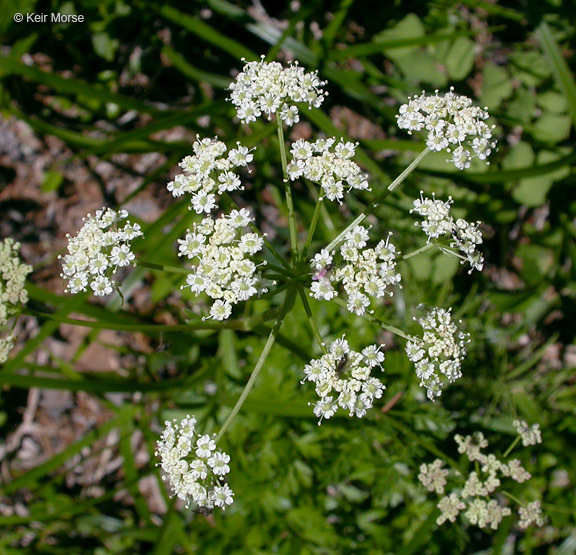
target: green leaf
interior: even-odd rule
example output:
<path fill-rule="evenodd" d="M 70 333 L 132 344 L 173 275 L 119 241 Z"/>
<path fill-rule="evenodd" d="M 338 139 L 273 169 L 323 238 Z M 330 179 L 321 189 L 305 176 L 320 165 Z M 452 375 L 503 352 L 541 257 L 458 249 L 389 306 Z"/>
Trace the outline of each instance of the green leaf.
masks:
<path fill-rule="evenodd" d="M 551 249 L 537 245 L 531 244 L 521 244 L 516 252 L 522 263 L 521 274 L 522 278 L 529 284 L 533 285 L 538 283 L 546 278 L 554 262 L 554 257 Z"/>
<path fill-rule="evenodd" d="M 536 35 L 541 45 L 543 50 L 551 65 L 559 87 L 562 91 L 567 99 L 573 124 L 576 126 L 576 83 L 568 65 L 563 57 L 550 28 L 546 22 L 542 22 L 536 31 Z"/>
<path fill-rule="evenodd" d="M 241 378 L 244 374 L 238 363 L 236 339 L 236 335 L 233 330 L 223 330 L 219 332 L 219 345 L 218 354 L 222 361 L 225 373 L 235 378 Z"/>
<path fill-rule="evenodd" d="M 461 37 L 454 42 L 448 54 L 444 60 L 444 64 L 451 79 L 458 81 L 464 79 L 471 71 L 473 66 L 475 54 L 475 42 L 465 37 Z"/>
<path fill-rule="evenodd" d="M 480 101 L 491 110 L 495 110 L 499 107 L 503 100 L 510 96 L 513 90 L 512 83 L 507 71 L 503 68 L 492 63 L 488 63 L 484 66 L 483 73 L 482 92 L 480 97 Z"/>
<path fill-rule="evenodd" d="M 385 30 L 375 35 L 373 39 L 375 43 L 387 43 L 399 41 L 407 39 L 422 39 L 425 35 L 424 27 L 419 17 L 414 13 L 409 14 L 393 27 Z M 412 52 L 415 46 L 410 46 L 395 48 L 389 51 L 387 49 L 385 52 L 387 56 L 396 61 Z"/>
<path fill-rule="evenodd" d="M 41 186 L 42 192 L 47 193 L 52 192 L 58 189 L 61 185 L 63 183 L 64 177 L 60 172 L 50 170 L 45 173 L 43 182 Z"/>
<path fill-rule="evenodd" d="M 537 119 L 530 131 L 531 134 L 536 140 L 552 144 L 560 142 L 568 138 L 570 134 L 571 124 L 570 116 L 551 113 L 545 113 Z"/>
<path fill-rule="evenodd" d="M 113 60 L 117 49 L 120 43 L 118 39 L 111 38 L 109 34 L 104 32 L 93 33 L 91 38 L 94 49 L 97 54 L 104 59 L 109 62 Z"/>
<path fill-rule="evenodd" d="M 545 201 L 548 193 L 554 182 L 564 178 L 570 174 L 570 170 L 567 166 L 547 174 L 528 178 L 521 180 L 519 184 L 514 190 L 512 194 L 513 198 L 518 202 L 526 206 L 533 207 L 542 205 Z M 537 164 L 543 164 L 553 162 L 561 158 L 560 154 L 547 151 L 540 151 L 537 157 Z"/>
<path fill-rule="evenodd" d="M 423 50 L 417 49 L 410 52 L 398 58 L 396 62 L 407 81 L 415 84 L 426 83 L 438 88 L 445 87 L 448 79 L 446 73 L 438 70 L 438 63 L 434 56 Z"/>
<path fill-rule="evenodd" d="M 556 114 L 562 114 L 568 111 L 568 107 L 567 98 L 562 94 L 561 94 L 551 90 L 537 95 L 537 104 L 546 111 Z"/>

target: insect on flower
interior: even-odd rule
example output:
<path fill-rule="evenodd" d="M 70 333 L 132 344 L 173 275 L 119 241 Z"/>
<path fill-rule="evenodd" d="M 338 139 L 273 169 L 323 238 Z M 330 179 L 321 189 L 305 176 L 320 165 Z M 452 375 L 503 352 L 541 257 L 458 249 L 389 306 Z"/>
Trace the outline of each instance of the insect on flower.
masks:
<path fill-rule="evenodd" d="M 337 364 L 336 369 L 336 373 L 339 378 L 347 368 L 348 366 L 349 357 L 347 352 L 340 357 L 340 358 Z"/>
<path fill-rule="evenodd" d="M 313 277 L 313 281 L 318 281 L 321 279 L 323 279 L 334 269 L 335 265 L 334 263 L 330 263 L 315 273 Z"/>

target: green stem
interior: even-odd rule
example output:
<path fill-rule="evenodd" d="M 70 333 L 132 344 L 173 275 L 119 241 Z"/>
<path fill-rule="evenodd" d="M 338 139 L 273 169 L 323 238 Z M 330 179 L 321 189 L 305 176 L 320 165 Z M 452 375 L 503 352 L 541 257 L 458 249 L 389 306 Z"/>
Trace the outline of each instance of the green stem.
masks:
<path fill-rule="evenodd" d="M 510 446 L 508 448 L 505 453 L 504 452 L 503 458 L 507 458 L 508 456 L 519 442 L 521 440 L 521 436 L 517 436 Z"/>
<path fill-rule="evenodd" d="M 277 123 L 279 145 L 283 172 L 283 177 L 285 185 L 285 191 L 288 214 L 290 237 L 290 242 L 293 260 L 294 265 L 298 259 L 297 233 L 291 185 L 287 172 L 287 159 L 282 120 L 278 118 Z"/>
<path fill-rule="evenodd" d="M 430 150 L 427 146 L 409 165 L 387 188 L 390 193 L 395 190 L 418 165 L 421 161 L 430 151 Z"/>
<path fill-rule="evenodd" d="M 403 172 L 386 188 L 382 194 L 378 196 L 368 209 L 363 212 L 336 237 L 327 247 L 330 252 L 341 243 L 344 237 L 347 232 L 363 222 L 367 217 L 371 211 L 378 207 L 380 203 L 400 185 L 430 151 L 428 147 L 423 150 Z"/>
<path fill-rule="evenodd" d="M 232 422 L 239 412 L 252 389 L 260 373 L 275 341 L 286 314 L 293 305 L 294 295 L 294 290 L 288 290 L 286 294 L 286 298 L 275 323 L 269 334 L 261 354 L 247 383 L 241 395 L 217 435 L 214 441 L 218 442 L 230 426 Z"/>
<path fill-rule="evenodd" d="M 324 355 L 327 353 L 325 342 L 324 342 L 317 326 L 314 320 L 313 316 L 307 296 L 303 286 L 300 282 L 298 285 L 298 291 L 304 307 L 308 321 L 312 330 L 314 336 Z"/>
<path fill-rule="evenodd" d="M 282 323 L 282 319 L 278 319 L 270 333 L 266 342 L 264 348 L 242 393 L 217 435 L 215 440 L 217 443 L 227 430 L 240 410 L 253 387 L 276 339 L 276 336 Z"/>
<path fill-rule="evenodd" d="M 322 200 L 323 197 L 319 196 L 317 200 L 312 218 L 309 229 L 307 237 L 302 253 L 302 258 L 305 258 L 312 241 L 315 230 L 320 214 L 323 203 Z"/>
<path fill-rule="evenodd" d="M 192 272 L 188 269 L 176 267 L 155 263 L 142 260 L 136 259 L 135 264 L 142 267 L 158 270 L 165 271 L 170 273 L 189 274 Z"/>
<path fill-rule="evenodd" d="M 430 249 L 435 247 L 437 245 L 435 245 L 431 243 L 427 243 L 427 244 L 420 248 L 405 255 L 403 255 L 397 260 L 407 260 Z"/>
<path fill-rule="evenodd" d="M 386 323 L 375 317 L 371 314 L 365 313 L 362 317 L 378 325 L 382 328 L 387 330 L 409 341 L 413 340 L 413 338 L 403 332 L 403 331 L 396 327 Z M 342 299 L 338 297 L 334 297 L 331 301 L 347 309 L 347 303 Z"/>
<path fill-rule="evenodd" d="M 275 271 L 284 277 L 292 277 L 294 276 L 294 272 L 291 267 L 287 268 L 283 268 L 273 264 L 269 263 L 265 264 L 265 269 L 269 269 Z"/>
<path fill-rule="evenodd" d="M 522 501 L 518 499 L 518 498 L 506 491 L 501 491 L 501 493 L 521 506 L 525 506 L 525 502 Z"/>

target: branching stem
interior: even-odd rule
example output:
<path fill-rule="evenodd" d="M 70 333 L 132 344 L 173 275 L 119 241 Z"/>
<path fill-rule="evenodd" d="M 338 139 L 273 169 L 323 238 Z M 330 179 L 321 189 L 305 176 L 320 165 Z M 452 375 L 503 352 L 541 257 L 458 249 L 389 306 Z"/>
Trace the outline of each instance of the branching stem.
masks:
<path fill-rule="evenodd" d="M 293 202 L 291 185 L 287 171 L 287 159 L 283 128 L 283 123 L 281 119 L 277 117 L 277 125 L 279 146 L 280 150 L 286 199 L 288 214 L 290 237 L 290 243 L 294 266 L 298 260 L 298 254 L 297 235 L 295 215 Z"/>

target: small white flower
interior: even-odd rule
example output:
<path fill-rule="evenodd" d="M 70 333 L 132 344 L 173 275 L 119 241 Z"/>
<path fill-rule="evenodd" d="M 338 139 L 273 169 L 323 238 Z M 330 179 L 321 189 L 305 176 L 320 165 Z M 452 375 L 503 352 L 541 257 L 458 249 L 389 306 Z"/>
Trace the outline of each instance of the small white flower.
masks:
<path fill-rule="evenodd" d="M 315 416 L 319 418 L 319 426 L 323 418 L 328 419 L 332 417 L 335 413 L 337 409 L 337 405 L 333 400 L 333 396 L 327 396 L 322 398 L 314 404 L 314 412 Z"/>
<path fill-rule="evenodd" d="M 201 458 L 205 459 L 211 456 L 213 450 L 215 450 L 216 446 L 215 442 L 210 435 L 206 434 L 198 438 L 196 445 L 196 455 Z"/>
<path fill-rule="evenodd" d="M 221 476 L 225 475 L 229 473 L 230 469 L 227 463 L 230 461 L 230 457 L 226 453 L 216 452 L 213 456 L 208 459 L 208 464 L 212 469 L 215 475 Z"/>
<path fill-rule="evenodd" d="M 229 302 L 218 299 L 213 304 L 210 309 L 210 316 L 212 319 L 220 321 L 228 319 L 230 316 L 232 311 L 232 307 Z"/>
<path fill-rule="evenodd" d="M 229 505 L 233 504 L 233 497 L 234 493 L 226 483 L 222 486 L 216 486 L 211 494 L 211 500 L 215 506 L 224 509 Z"/>

